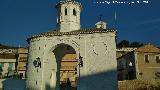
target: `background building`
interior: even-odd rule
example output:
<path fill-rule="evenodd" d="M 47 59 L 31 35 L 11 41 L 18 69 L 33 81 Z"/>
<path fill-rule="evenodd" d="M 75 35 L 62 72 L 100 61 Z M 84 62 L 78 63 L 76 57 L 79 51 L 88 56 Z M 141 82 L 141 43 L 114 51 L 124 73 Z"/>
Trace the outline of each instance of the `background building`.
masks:
<path fill-rule="evenodd" d="M 8 78 L 13 76 L 16 71 L 16 64 L 17 58 L 16 54 L 10 53 L 1 53 L 0 56 L 0 78 Z"/>
<path fill-rule="evenodd" d="M 117 48 L 116 51 L 116 57 L 118 58 L 124 55 L 137 49 L 137 48 L 124 47 L 120 48 Z"/>
<path fill-rule="evenodd" d="M 20 78 L 24 78 L 22 79 L 26 78 L 26 69 L 27 61 L 28 53 L 28 49 L 26 48 L 18 48 L 18 57 L 17 64 L 17 68 L 18 76 L 19 74 Z"/>
<path fill-rule="evenodd" d="M 160 79 L 160 49 L 154 46 L 155 45 L 148 44 L 146 45 L 145 45 L 127 54 L 122 56 L 123 57 L 119 57 L 117 61 L 118 67 L 118 74 L 119 80 L 136 79 L 146 80 L 155 79 Z"/>
<path fill-rule="evenodd" d="M 8 49 L 2 49 L 1 47 L 0 52 L 0 64 L 1 74 L 1 78 L 8 78 L 12 76 L 17 76 L 17 78 L 23 78 L 24 80 L 26 71 L 27 58 L 28 54 L 28 49 L 24 48 L 19 48 L 9 49 L 9 46 Z"/>

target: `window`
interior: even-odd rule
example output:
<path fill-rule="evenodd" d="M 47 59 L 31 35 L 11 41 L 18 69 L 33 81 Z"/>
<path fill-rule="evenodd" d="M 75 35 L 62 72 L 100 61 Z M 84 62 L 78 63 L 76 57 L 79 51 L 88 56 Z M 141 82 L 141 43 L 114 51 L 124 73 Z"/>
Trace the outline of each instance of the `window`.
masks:
<path fill-rule="evenodd" d="M 13 67 L 13 63 L 9 63 L 9 67 Z"/>
<path fill-rule="evenodd" d="M 65 15 L 67 15 L 67 8 L 65 8 Z"/>
<path fill-rule="evenodd" d="M 12 67 L 8 67 L 8 70 L 9 72 L 12 71 Z"/>
<path fill-rule="evenodd" d="M 77 16 L 76 15 L 76 11 L 77 10 L 73 9 L 73 15 Z"/>
<path fill-rule="evenodd" d="M 8 70 L 8 71 L 12 71 L 13 63 L 9 63 Z"/>
<path fill-rule="evenodd" d="M 149 55 L 145 55 L 145 57 L 144 58 L 146 63 L 149 63 Z"/>
<path fill-rule="evenodd" d="M 160 56 L 156 56 L 156 62 L 159 63 L 160 63 Z"/>
<path fill-rule="evenodd" d="M 139 75 L 142 75 L 144 73 L 140 72 Z"/>

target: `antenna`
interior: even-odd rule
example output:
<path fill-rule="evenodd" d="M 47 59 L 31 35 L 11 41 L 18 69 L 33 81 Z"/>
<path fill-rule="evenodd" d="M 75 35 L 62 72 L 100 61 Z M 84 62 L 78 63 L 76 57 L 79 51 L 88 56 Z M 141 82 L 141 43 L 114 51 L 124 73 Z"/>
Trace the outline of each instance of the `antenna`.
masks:
<path fill-rule="evenodd" d="M 115 26 L 114 24 L 116 31 L 117 29 L 117 13 L 115 9 L 115 15 L 114 19 L 115 23 L 114 22 Z M 117 37 L 117 32 L 116 34 L 116 44 L 118 40 Z"/>
<path fill-rule="evenodd" d="M 114 16 L 115 23 L 115 27 L 117 30 L 117 12 L 115 10 L 115 18 Z"/>

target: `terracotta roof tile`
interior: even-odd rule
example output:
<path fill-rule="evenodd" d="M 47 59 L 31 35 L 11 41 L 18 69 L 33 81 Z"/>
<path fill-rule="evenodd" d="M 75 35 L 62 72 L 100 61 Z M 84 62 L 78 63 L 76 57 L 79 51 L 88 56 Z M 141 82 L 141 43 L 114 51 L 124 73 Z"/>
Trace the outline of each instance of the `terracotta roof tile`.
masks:
<path fill-rule="evenodd" d="M 148 44 L 146 45 L 145 45 L 141 47 L 136 50 L 138 52 L 146 52 L 151 53 L 155 52 L 156 53 L 160 53 L 160 49 L 154 46 L 155 45 Z"/>

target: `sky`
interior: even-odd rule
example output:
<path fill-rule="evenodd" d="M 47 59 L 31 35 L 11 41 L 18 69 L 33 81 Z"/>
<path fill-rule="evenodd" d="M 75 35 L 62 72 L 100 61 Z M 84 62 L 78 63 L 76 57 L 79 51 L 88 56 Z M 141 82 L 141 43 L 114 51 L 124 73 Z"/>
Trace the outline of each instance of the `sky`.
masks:
<path fill-rule="evenodd" d="M 124 40 L 128 40 L 131 42 L 136 41 L 141 42 L 147 44 L 147 43 L 151 43 L 157 46 L 160 46 L 160 10 L 159 12 L 160 6 L 160 0 L 106 0 L 77 0 L 82 3 L 83 7 L 83 9 L 81 15 L 81 28 L 90 28 L 95 27 L 95 23 L 99 21 L 100 20 L 99 18 L 101 14 L 102 16 L 102 20 L 106 22 L 107 22 L 109 28 L 114 28 L 115 26 L 115 20 L 117 23 L 116 22 L 117 33 L 117 37 L 118 41 Z M 26 42 L 27 37 L 38 34 L 44 32 L 54 30 L 56 27 L 57 9 L 56 11 L 55 5 L 60 1 L 58 0 L 0 0 L 0 43 L 7 45 L 19 46 L 19 45 L 24 47 L 28 46 L 27 41 Z M 118 3 L 115 1 L 122 2 L 126 2 L 124 3 Z M 115 11 L 116 13 L 116 21 L 115 18 Z M 108 5 L 107 2 L 111 2 Z"/>

